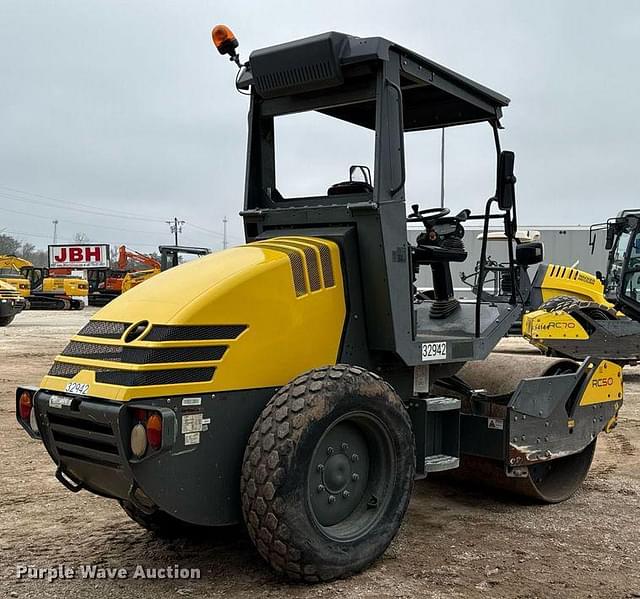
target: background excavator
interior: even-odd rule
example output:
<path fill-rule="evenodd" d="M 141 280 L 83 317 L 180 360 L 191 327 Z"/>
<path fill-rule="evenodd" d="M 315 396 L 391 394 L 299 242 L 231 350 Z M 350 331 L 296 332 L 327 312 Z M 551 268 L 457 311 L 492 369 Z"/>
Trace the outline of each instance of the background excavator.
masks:
<path fill-rule="evenodd" d="M 125 245 L 120 245 L 118 252 L 118 268 L 122 270 L 126 270 L 130 261 L 142 265 L 149 267 L 142 270 L 129 271 L 122 280 L 121 287 L 121 293 L 123 293 L 161 272 L 161 266 L 159 262 L 151 256 L 140 253 L 136 251 L 127 249 Z"/>
<path fill-rule="evenodd" d="M 128 272 L 127 270 L 106 268 L 96 268 L 87 270 L 87 278 L 89 285 L 89 295 L 88 304 L 94 306 L 103 306 L 122 293 L 122 283 Z"/>
<path fill-rule="evenodd" d="M 14 287 L 24 299 L 27 309 L 81 309 L 85 306 L 82 297 L 88 296 L 88 284 L 84 279 L 71 275 L 68 269 L 51 269 L 43 267 L 36 267 L 26 259 L 11 255 L 0 256 L 0 279 Z"/>

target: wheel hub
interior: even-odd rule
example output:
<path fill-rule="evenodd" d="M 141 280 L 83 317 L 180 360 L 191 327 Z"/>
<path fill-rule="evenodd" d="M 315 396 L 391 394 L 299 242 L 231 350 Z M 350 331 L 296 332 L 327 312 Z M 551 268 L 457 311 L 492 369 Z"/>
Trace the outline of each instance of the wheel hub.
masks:
<path fill-rule="evenodd" d="M 329 493 L 336 494 L 342 492 L 348 484 L 351 479 L 351 463 L 348 457 L 343 454 L 338 454 L 330 457 L 324 465 L 323 474 L 323 479 L 324 485 Z"/>
<path fill-rule="evenodd" d="M 308 490 L 310 504 L 316 518 L 322 526 L 332 526 L 345 520 L 360 505 L 367 486 L 369 466 L 369 452 L 365 437 L 353 423 L 341 422 L 327 432 L 315 449 L 309 475 Z"/>

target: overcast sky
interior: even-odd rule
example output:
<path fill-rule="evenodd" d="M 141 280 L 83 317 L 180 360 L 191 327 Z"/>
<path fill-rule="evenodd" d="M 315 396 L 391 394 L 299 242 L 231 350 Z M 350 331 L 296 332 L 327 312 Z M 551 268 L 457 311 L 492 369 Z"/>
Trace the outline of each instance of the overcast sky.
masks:
<path fill-rule="evenodd" d="M 333 29 L 361 36 L 382 35 L 511 97 L 512 103 L 504 112 L 503 147 L 516 151 L 520 222 L 524 224 L 591 224 L 640 203 L 640 2 L 634 1 L 408 1 L 194 1 L 1 0 L 0 5 L 0 229 L 43 247 L 52 240 L 53 219 L 59 220 L 59 240 L 69 240 L 80 230 L 94 242 L 124 243 L 145 252 L 172 240 L 165 221 L 175 216 L 185 221 L 182 243 L 220 248 L 223 217 L 228 216 L 230 243 L 243 241 L 239 214 L 243 195 L 247 100 L 234 90 L 235 68 L 211 46 L 210 28 L 220 21 L 232 27 L 240 41 L 241 55 L 246 58 L 252 49 Z M 346 178 L 349 163 L 371 163 L 371 135 L 313 114 L 287 118 L 277 129 L 279 185 L 284 192 L 323 191 L 329 184 Z M 481 209 L 494 186 L 491 131 L 484 125 L 447 131 L 446 198 L 451 209 Z M 439 203 L 439 135 L 434 132 L 407 136 L 407 201 L 433 207 Z"/>

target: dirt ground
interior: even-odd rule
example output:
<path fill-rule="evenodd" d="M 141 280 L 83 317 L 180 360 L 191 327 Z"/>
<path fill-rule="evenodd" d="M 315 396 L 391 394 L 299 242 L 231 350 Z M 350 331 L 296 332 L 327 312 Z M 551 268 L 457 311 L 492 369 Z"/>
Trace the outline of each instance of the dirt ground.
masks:
<path fill-rule="evenodd" d="M 640 597 L 640 465 L 640 368 L 626 369 L 626 401 L 617 430 L 601 437 L 594 465 L 583 489 L 567 502 L 554 506 L 519 504 L 506 497 L 433 479 L 418 482 L 403 529 L 382 559 L 367 571 L 348 580 L 311 586 L 285 583 L 268 569 L 245 537 L 226 545 L 207 540 L 162 542 L 130 521 L 116 503 L 84 492 L 71 494 L 54 479 L 54 466 L 41 443 L 30 440 L 14 420 L 14 387 L 19 383 L 38 383 L 54 357 L 94 311 L 90 308 L 80 313 L 30 312 L 21 314 L 11 326 L 0 330 L 0 588 L 0 597 L 47 597 L 74 598 L 141 597 L 157 599 L 168 597 L 341 597 L 524 598 L 574 597 L 613 598 Z M 18 564 L 51 568 L 63 565 L 77 569 L 84 564 L 122 568 L 178 566 L 201 569 L 201 580 L 142 579 L 106 580 L 69 579 L 52 581 L 15 578 Z M 516 351 L 527 350 L 522 340 L 508 340 L 501 347 Z"/>

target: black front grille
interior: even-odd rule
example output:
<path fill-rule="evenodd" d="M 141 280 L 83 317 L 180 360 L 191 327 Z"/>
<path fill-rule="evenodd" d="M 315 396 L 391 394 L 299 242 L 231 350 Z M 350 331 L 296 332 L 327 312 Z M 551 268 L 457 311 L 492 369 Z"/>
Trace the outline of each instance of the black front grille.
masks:
<path fill-rule="evenodd" d="M 82 366 L 75 364 L 70 364 L 56 361 L 53 364 L 48 373 L 48 375 L 53 376 L 64 378 L 72 378 L 82 370 Z"/>
<path fill-rule="evenodd" d="M 146 348 L 126 346 L 111 346 L 85 342 L 71 341 L 62 352 L 64 356 L 138 364 L 221 360 L 228 346 L 214 346 L 171 348 Z"/>
<path fill-rule="evenodd" d="M 70 414 L 59 414 L 50 409 L 46 415 L 49 422 L 49 426 L 56 451 L 63 458 L 69 458 L 91 462 L 114 468 L 120 468 L 119 450 L 112 427 L 109 423 L 100 423 Z"/>
<path fill-rule="evenodd" d="M 210 382 L 215 372 L 215 367 L 186 368 L 143 371 L 129 371 L 107 368 L 103 368 L 58 362 L 54 362 L 48 375 L 71 379 L 82 370 L 95 372 L 95 379 L 97 383 L 109 384 L 129 387 L 200 382 Z"/>
<path fill-rule="evenodd" d="M 220 340 L 235 339 L 247 328 L 246 325 L 153 325 L 150 331 L 143 340 L 160 342 L 165 341 L 196 340 Z"/>
<path fill-rule="evenodd" d="M 107 321 L 90 321 L 79 331 L 78 335 L 92 337 L 115 339 L 119 339 L 125 331 L 132 323 L 128 323 Z"/>
<path fill-rule="evenodd" d="M 213 377 L 216 368 L 204 368 L 174 369 L 135 372 L 135 371 L 101 370 L 97 370 L 95 376 L 96 382 L 115 385 L 131 387 L 153 385 L 178 384 L 182 383 L 209 382 Z"/>

